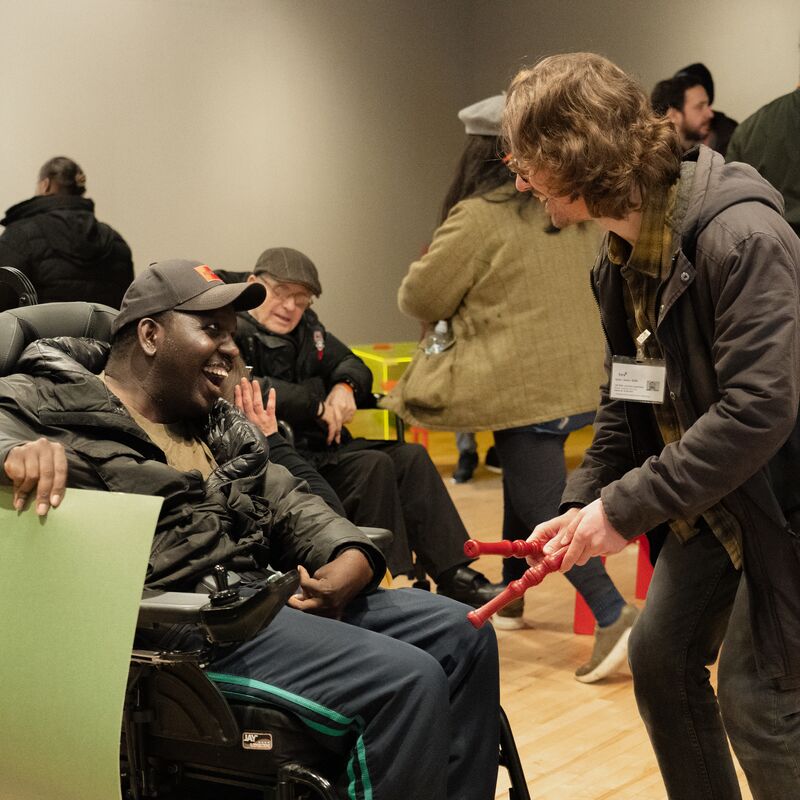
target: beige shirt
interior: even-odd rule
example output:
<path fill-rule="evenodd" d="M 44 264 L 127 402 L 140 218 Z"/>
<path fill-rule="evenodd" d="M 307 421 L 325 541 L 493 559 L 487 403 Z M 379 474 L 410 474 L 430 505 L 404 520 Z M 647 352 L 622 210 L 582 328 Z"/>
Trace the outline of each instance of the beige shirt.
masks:
<path fill-rule="evenodd" d="M 206 480 L 217 465 L 206 443 L 198 437 L 190 425 L 183 422 L 167 424 L 152 422 L 132 408 L 126 405 L 126 409 L 134 420 L 144 431 L 154 444 L 164 452 L 168 465 L 180 471 L 198 470 Z M 106 384 L 104 371 L 97 376 Z"/>

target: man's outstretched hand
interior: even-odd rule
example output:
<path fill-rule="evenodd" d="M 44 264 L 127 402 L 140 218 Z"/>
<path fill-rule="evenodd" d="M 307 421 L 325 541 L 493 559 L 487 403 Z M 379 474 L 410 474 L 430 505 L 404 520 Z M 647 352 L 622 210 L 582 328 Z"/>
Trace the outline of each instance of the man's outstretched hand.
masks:
<path fill-rule="evenodd" d="M 613 528 L 606 515 L 601 500 L 597 499 L 583 508 L 571 508 L 563 514 L 537 526 L 529 539 L 550 539 L 543 550 L 547 556 L 566 548 L 566 553 L 562 562 L 561 572 L 567 572 L 574 565 L 584 565 L 591 557 L 608 555 L 620 552 L 628 544 L 628 540 Z"/>
<path fill-rule="evenodd" d="M 67 476 L 67 458 L 62 444 L 42 438 L 14 447 L 9 451 L 4 463 L 4 469 L 13 486 L 13 504 L 16 511 L 21 511 L 25 506 L 30 496 L 35 493 L 35 505 L 36 513 L 41 516 L 46 515 L 51 507 L 55 508 L 60 504 L 65 492 Z"/>

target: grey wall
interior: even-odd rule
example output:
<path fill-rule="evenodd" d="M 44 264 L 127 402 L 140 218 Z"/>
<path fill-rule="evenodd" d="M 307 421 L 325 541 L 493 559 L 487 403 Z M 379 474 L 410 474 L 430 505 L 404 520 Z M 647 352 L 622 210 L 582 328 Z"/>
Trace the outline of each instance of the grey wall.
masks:
<path fill-rule="evenodd" d="M 292 245 L 308 253 L 320 267 L 324 292 L 318 307 L 331 328 L 348 341 L 407 338 L 417 330 L 396 308 L 396 286 L 428 237 L 462 137 L 454 113 L 463 103 L 468 61 L 461 44 L 467 24 L 458 3 L 411 0 L 398 4 L 350 0 L 32 0 L 18 2 L 1 2 L 0 72 L 3 76 L 3 155 L 0 159 L 0 206 L 5 207 L 32 194 L 38 168 L 51 155 L 68 154 L 83 166 L 99 218 L 115 226 L 132 245 L 137 271 L 156 258 L 195 257 L 223 269 L 249 268 L 264 247 Z"/>
<path fill-rule="evenodd" d="M 715 104 L 728 115 L 740 121 L 768 101 L 793 89 L 800 76 L 800 2 L 796 0 L 762 0 L 757 4 L 747 0 L 667 0 L 573 0 L 557 4 L 543 0 L 509 0 L 499 3 L 488 0 L 477 0 L 472 5 L 475 30 L 475 57 L 472 75 L 474 94 L 487 94 L 506 84 L 518 67 L 554 53 L 584 50 L 602 53 L 638 77 L 648 92 L 658 80 L 669 77 L 679 68 L 700 60 L 711 70 L 715 84 Z"/>
<path fill-rule="evenodd" d="M 395 291 L 408 265 L 428 240 L 464 139 L 456 114 L 460 107 L 502 89 L 518 65 L 550 52 L 591 48 L 607 54 L 651 84 L 688 62 L 702 59 L 716 75 L 718 107 L 739 118 L 792 87 L 797 78 L 800 11 L 797 0 L 765 0 L 757 8 L 743 0 L 649 2 L 573 0 L 558 4 L 534 0 L 41 0 L 0 0 L 0 64 L 4 146 L 0 160 L 0 206 L 5 207 L 31 195 L 39 166 L 52 155 L 67 154 L 83 165 L 99 217 L 117 227 L 131 244 L 138 270 L 157 258 L 183 256 L 202 259 L 221 269 L 248 268 L 263 248 L 283 244 L 305 250 L 319 265 L 325 290 L 317 307 L 328 326 L 348 342 L 412 338 L 418 328 L 396 310 Z"/>

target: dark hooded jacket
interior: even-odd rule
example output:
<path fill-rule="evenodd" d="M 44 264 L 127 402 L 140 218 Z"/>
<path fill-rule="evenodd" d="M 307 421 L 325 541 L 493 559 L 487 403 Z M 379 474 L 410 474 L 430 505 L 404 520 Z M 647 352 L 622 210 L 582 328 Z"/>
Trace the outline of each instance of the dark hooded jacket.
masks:
<path fill-rule="evenodd" d="M 628 538 L 673 519 L 692 518 L 719 502 L 737 518 L 743 533 L 744 570 L 748 583 L 758 666 L 764 677 L 800 682 L 800 312 L 800 242 L 783 218 L 781 195 L 746 164 L 724 164 L 722 157 L 702 146 L 686 155 L 677 198 L 686 204 L 680 229 L 674 232 L 671 272 L 661 285 L 657 296 L 658 321 L 655 333 L 665 356 L 667 389 L 685 434 L 678 441 L 663 447 L 650 405 L 609 399 L 607 384 L 603 389 L 594 438 L 581 467 L 570 477 L 563 498 L 564 504 L 586 505 L 601 496 L 610 523 Z M 591 275 L 610 355 L 635 356 L 623 301 L 624 280 L 602 249 Z"/>
<path fill-rule="evenodd" d="M 91 339 L 38 340 L 27 347 L 17 363 L 18 373 L 0 380 L 0 465 L 13 447 L 41 436 L 63 443 L 68 457 L 68 486 L 160 496 L 165 498 L 153 542 L 146 582 L 148 587 L 192 590 L 197 580 L 219 563 L 241 571 L 273 567 L 284 571 L 303 564 L 312 572 L 330 561 L 344 546 L 356 546 L 369 554 L 378 582 L 386 570 L 382 555 L 356 527 L 335 513 L 283 468 L 270 462 L 263 438 L 238 411 L 223 399 L 217 402 L 199 435 L 207 442 L 219 466 L 205 481 L 198 471 L 182 472 L 167 465 L 164 454 L 135 422 L 117 397 L 96 376 L 106 364 L 109 346 Z"/>
<path fill-rule="evenodd" d="M 96 302 L 119 308 L 123 295 L 133 279 L 133 266 L 130 248 L 115 230 L 95 218 L 93 201 L 79 196 L 57 194 L 34 197 L 9 208 L 0 224 L 7 228 L 0 237 L 0 266 L 13 266 L 25 273 L 37 291 L 39 302 L 82 300 Z"/>

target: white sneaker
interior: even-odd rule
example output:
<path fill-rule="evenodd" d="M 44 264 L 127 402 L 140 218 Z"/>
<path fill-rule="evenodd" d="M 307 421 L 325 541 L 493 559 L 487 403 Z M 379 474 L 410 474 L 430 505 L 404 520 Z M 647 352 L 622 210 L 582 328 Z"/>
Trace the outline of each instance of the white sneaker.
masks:
<path fill-rule="evenodd" d="M 495 628 L 499 630 L 517 630 L 526 628 L 526 624 L 523 618 L 524 604 L 524 597 L 519 597 L 498 611 L 492 618 L 492 623 Z"/>

